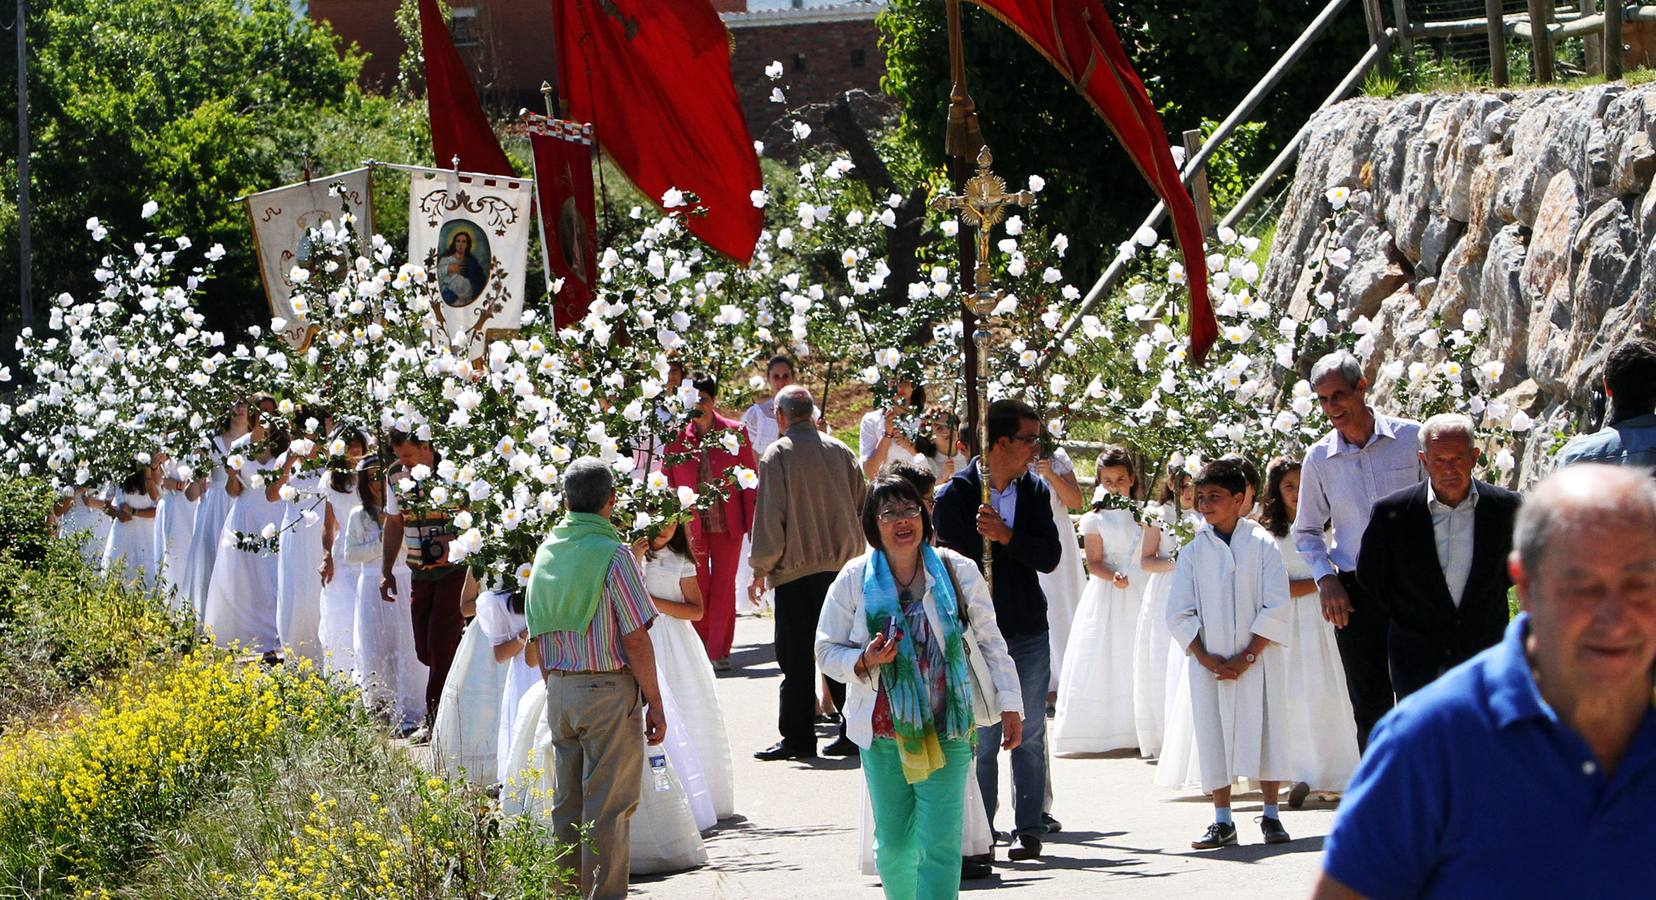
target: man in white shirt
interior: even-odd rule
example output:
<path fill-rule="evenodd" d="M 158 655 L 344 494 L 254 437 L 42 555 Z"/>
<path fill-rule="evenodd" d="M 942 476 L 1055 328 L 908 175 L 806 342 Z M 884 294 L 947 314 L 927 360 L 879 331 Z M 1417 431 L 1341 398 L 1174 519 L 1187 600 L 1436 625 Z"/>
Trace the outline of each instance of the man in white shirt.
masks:
<path fill-rule="evenodd" d="M 1394 704 L 1387 660 L 1387 622 L 1381 598 L 1369 597 L 1355 577 L 1358 559 L 1374 505 L 1381 497 L 1417 484 L 1422 478 L 1418 423 L 1377 414 L 1367 403 L 1368 381 L 1359 362 L 1347 351 L 1336 351 L 1317 360 L 1308 379 L 1333 430 L 1308 449 L 1301 472 L 1300 503 L 1293 529 L 1295 545 L 1316 578 L 1324 617 L 1335 626 L 1360 745 L 1365 747 L 1371 728 Z M 1324 534 L 1331 529 L 1332 547 Z"/>
<path fill-rule="evenodd" d="M 1421 689 L 1452 668 L 1500 642 L 1510 617 L 1507 596 L 1512 583 L 1506 564 L 1520 500 L 1516 493 L 1475 479 L 1472 473 L 1479 456 L 1472 421 L 1462 414 L 1432 416 L 1422 427 L 1420 457 L 1428 472 L 1427 480 L 1378 500 L 1362 543 L 1357 569 L 1358 579 L 1369 596 L 1382 600 L 1389 620 L 1388 653 L 1392 686 L 1400 699 Z"/>

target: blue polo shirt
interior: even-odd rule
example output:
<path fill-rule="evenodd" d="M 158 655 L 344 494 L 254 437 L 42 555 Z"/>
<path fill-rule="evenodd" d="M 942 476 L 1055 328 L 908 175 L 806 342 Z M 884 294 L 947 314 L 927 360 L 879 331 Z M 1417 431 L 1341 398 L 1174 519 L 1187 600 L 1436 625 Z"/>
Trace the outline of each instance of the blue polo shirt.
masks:
<path fill-rule="evenodd" d="M 1617 770 L 1607 777 L 1583 738 L 1563 723 L 1541 697 L 1523 652 L 1529 616 L 1520 614 L 1509 626 L 1502 641 L 1403 701 L 1375 727 L 1367 751 L 1342 800 L 1336 824 L 1325 845 L 1325 871 L 1351 889 L 1372 898 L 1444 897 L 1628 897 L 1656 895 L 1656 711 L 1648 710 Z"/>

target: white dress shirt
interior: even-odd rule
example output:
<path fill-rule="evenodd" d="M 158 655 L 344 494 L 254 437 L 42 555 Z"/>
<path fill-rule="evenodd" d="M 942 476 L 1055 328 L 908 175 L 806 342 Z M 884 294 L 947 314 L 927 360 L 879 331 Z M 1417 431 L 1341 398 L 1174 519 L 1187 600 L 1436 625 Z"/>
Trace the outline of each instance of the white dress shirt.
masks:
<path fill-rule="evenodd" d="M 1474 518 L 1479 496 L 1475 481 L 1471 486 L 1468 496 L 1457 506 L 1451 507 L 1437 499 L 1432 485 L 1427 481 L 1427 500 L 1433 526 L 1437 557 L 1453 602 L 1459 608 L 1469 578 L 1474 550 Z"/>
<path fill-rule="evenodd" d="M 1293 528 L 1294 544 L 1318 580 L 1337 571 L 1354 572 L 1361 544 L 1375 502 L 1388 494 L 1418 483 L 1425 476 L 1418 458 L 1420 423 L 1376 414 L 1374 432 L 1364 446 L 1356 447 L 1334 430 L 1309 448 L 1302 465 L 1299 508 Z M 1330 548 L 1323 532 L 1331 524 L 1334 542 Z"/>
<path fill-rule="evenodd" d="M 860 462 L 866 462 L 874 455 L 886 430 L 886 418 L 881 410 L 871 410 L 862 418 L 859 428 L 859 439 L 858 456 Z M 893 441 L 883 463 L 908 462 L 921 461 L 922 458 Z"/>

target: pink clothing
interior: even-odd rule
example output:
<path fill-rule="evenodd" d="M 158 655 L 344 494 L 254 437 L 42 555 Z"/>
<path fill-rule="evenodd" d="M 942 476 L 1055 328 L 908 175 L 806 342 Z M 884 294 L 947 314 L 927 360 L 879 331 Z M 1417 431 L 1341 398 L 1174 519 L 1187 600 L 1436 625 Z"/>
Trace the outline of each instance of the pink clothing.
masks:
<path fill-rule="evenodd" d="M 736 574 L 742 562 L 742 540 L 752 527 L 756 491 L 739 487 L 730 480 L 732 470 L 739 466 L 757 471 L 757 464 L 747 432 L 739 422 L 714 414 L 713 433 L 734 432 L 740 441 L 736 453 L 730 453 L 718 438 L 703 444 L 703 437 L 691 423 L 665 448 L 669 458 L 685 457 L 664 468 L 671 487 L 687 486 L 700 492 L 704 490 L 700 474 L 704 459 L 714 478 L 724 482 L 715 517 L 698 512 L 690 521 L 688 536 L 697 560 L 697 578 L 704 597 L 705 615 L 695 626 L 712 660 L 727 658 L 733 642 Z M 722 519 L 723 532 L 712 533 L 709 519 Z"/>

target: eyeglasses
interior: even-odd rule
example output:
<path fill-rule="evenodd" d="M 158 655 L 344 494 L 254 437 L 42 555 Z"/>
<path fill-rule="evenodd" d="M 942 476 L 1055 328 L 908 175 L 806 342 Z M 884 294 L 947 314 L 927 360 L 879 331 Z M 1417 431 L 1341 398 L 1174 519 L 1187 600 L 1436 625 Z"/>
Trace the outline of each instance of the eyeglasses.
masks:
<path fill-rule="evenodd" d="M 920 518 L 921 514 L 921 508 L 913 505 L 898 507 L 890 507 L 880 510 L 877 517 L 880 522 L 886 524 L 892 524 L 902 521 L 908 521 Z"/>
<path fill-rule="evenodd" d="M 1012 436 L 1011 440 L 1029 445 L 1032 445 L 1038 441 L 1042 435 L 1038 432 L 1033 434 L 1020 434 Z"/>

